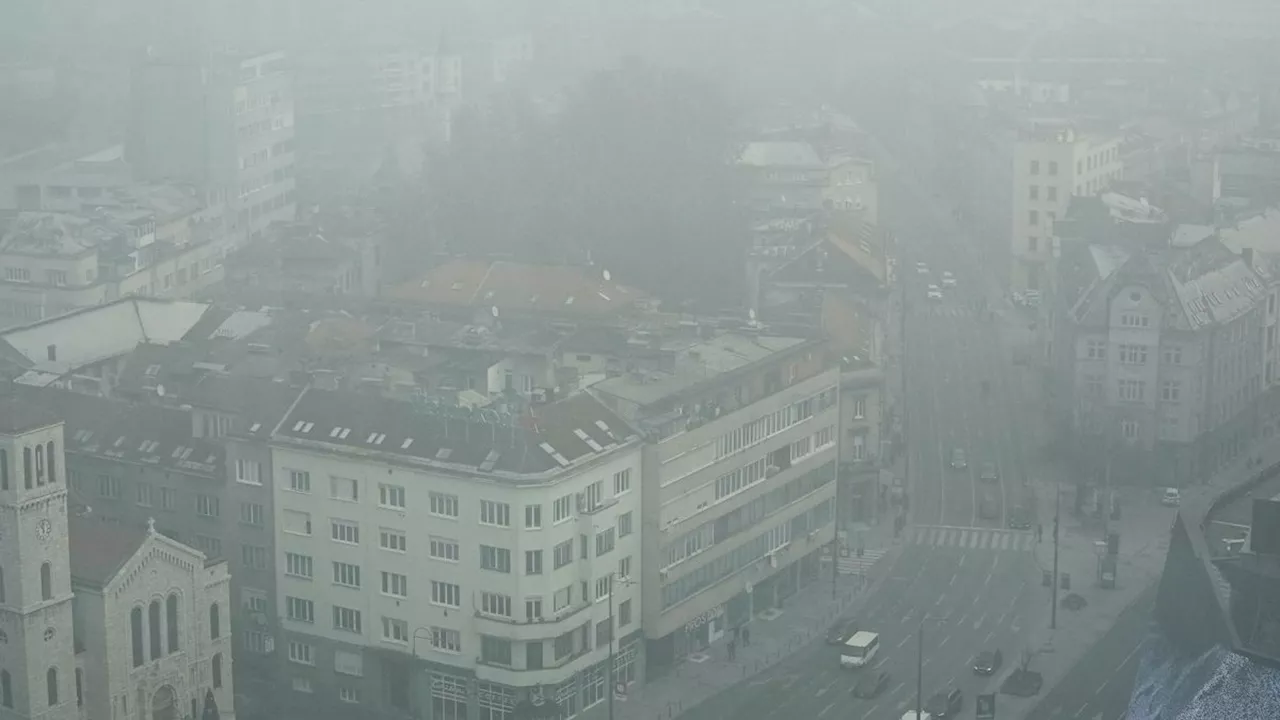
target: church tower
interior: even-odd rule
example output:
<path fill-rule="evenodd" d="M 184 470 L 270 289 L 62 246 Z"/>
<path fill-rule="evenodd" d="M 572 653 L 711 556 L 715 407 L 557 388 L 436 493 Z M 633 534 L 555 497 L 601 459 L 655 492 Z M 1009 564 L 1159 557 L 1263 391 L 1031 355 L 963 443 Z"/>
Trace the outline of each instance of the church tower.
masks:
<path fill-rule="evenodd" d="M 49 411 L 11 398 L 0 398 L 0 720 L 72 720 L 78 716 L 77 708 L 68 527 L 68 497 L 63 456 L 63 424 Z"/>

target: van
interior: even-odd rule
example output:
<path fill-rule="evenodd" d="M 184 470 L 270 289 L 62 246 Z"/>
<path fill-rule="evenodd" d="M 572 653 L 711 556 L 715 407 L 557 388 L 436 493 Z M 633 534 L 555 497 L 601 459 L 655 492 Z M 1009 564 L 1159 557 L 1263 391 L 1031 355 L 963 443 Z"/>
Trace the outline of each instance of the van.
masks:
<path fill-rule="evenodd" d="M 866 666 L 875 658 L 880 646 L 878 633 L 860 631 L 853 634 L 842 646 L 841 651 L 840 664 L 842 668 L 858 668 Z"/>

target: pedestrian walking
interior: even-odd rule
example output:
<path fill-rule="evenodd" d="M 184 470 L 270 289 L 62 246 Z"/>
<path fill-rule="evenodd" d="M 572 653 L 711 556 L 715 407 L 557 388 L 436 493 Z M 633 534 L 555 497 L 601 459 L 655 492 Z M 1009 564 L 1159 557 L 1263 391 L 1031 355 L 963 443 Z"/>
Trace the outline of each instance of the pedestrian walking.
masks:
<path fill-rule="evenodd" d="M 736 642 L 731 639 L 727 644 L 727 651 L 728 659 L 731 661 L 735 660 L 736 656 Z"/>
<path fill-rule="evenodd" d="M 746 627 L 742 627 L 742 638 L 744 647 L 750 647 L 750 630 Z"/>
<path fill-rule="evenodd" d="M 1038 544 L 1042 540 L 1043 532 L 1043 525 L 1037 522 L 1036 531 L 1036 540 Z"/>

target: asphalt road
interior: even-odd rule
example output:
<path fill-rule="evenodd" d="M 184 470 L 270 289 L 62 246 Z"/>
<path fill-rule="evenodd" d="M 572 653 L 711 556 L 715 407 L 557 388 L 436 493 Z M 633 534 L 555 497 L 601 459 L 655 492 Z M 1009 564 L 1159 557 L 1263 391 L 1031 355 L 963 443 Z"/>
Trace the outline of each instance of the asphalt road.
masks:
<path fill-rule="evenodd" d="M 1138 669 L 1143 641 L 1147 637 L 1158 586 L 1154 586 L 1117 618 L 1115 625 L 1083 656 L 1062 680 L 1027 716 L 1027 720 L 1120 720 L 1126 713 Z"/>
<path fill-rule="evenodd" d="M 965 693 L 965 716 L 972 713 L 973 695 L 992 681 L 972 675 L 972 657 L 983 648 L 1002 648 L 1008 664 L 1018 655 L 1031 603 L 1042 598 L 1028 579 L 1033 575 L 1034 557 L 1024 552 L 914 545 L 905 547 L 889 576 L 857 615 L 860 628 L 880 633 L 882 646 L 876 665 L 892 676 L 887 690 L 873 701 L 854 698 L 850 692 L 865 670 L 843 670 L 839 665 L 839 650 L 818 640 L 786 661 L 699 705 L 687 715 L 701 720 L 747 720 L 788 717 L 837 720 L 899 720 L 905 711 L 915 708 L 918 630 L 925 616 L 923 683 L 925 701 L 935 692 L 955 685 Z"/>
<path fill-rule="evenodd" d="M 899 240 L 899 277 L 905 282 L 907 403 L 908 415 L 907 451 L 910 455 L 911 523 L 918 525 L 957 527 L 1006 527 L 1012 507 L 1034 507 L 1023 489 L 1028 475 L 1028 407 L 1019 400 L 1019 369 L 1015 369 L 1002 331 L 1008 321 L 991 320 L 978 303 L 999 307 L 999 293 L 993 273 L 982 262 L 944 204 L 935 200 L 933 192 L 909 175 L 887 171 L 881 173 L 881 219 Z M 984 463 L 995 463 L 1000 479 L 988 487 L 978 478 Z M 965 450 L 968 468 L 957 470 L 949 467 L 953 449 Z M 994 493 L 994 510 L 986 518 L 980 509 L 982 493 Z M 955 288 L 943 288 L 942 273 L 949 270 L 957 280 Z M 927 299 L 930 283 L 942 287 L 942 300 Z M 926 262 L 927 274 L 918 272 L 916 262 Z M 1013 310 L 1002 308 L 1007 317 Z"/>

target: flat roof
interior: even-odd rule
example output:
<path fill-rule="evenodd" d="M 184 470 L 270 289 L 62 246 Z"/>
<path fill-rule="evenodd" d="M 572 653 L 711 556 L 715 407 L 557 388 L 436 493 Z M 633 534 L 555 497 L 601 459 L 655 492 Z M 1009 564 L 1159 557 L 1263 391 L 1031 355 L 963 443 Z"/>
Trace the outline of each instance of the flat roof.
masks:
<path fill-rule="evenodd" d="M 851 647 L 865 647 L 878 639 L 878 633 L 867 631 L 858 631 L 851 636 L 844 644 Z"/>

